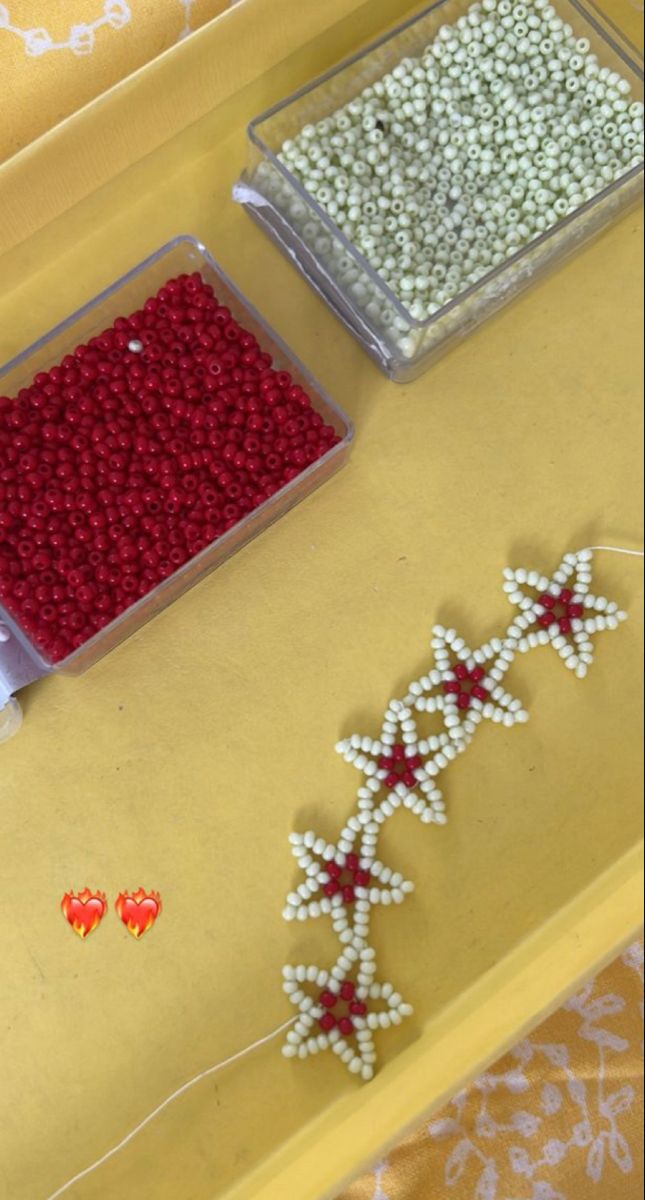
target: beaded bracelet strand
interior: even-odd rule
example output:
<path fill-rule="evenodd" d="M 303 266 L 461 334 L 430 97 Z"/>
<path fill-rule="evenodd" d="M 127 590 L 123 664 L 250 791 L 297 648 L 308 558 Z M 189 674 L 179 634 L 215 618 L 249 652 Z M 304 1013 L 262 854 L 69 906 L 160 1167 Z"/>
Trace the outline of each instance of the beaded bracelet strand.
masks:
<path fill-rule="evenodd" d="M 523 622 L 519 639 L 511 626 L 505 638 L 471 652 L 455 633 L 435 626 L 434 650 L 442 662 L 446 646 L 451 645 L 455 666 L 439 666 L 409 687 L 409 703 L 419 711 L 442 711 L 447 732 L 432 747 L 419 741 L 407 701 L 390 704 L 379 742 L 357 735 L 337 745 L 340 753 L 363 773 L 365 784 L 359 791 L 356 817 L 351 817 L 335 846 L 311 833 L 291 836 L 292 849 L 307 879 L 288 898 L 284 916 L 290 921 L 330 914 L 343 949 L 331 971 L 312 966 L 287 967 L 284 971 L 284 989 L 299 1013 L 253 1043 L 196 1075 L 169 1095 L 111 1149 L 57 1188 L 46 1200 L 57 1200 L 78 1182 L 115 1156 L 169 1105 L 201 1081 L 238 1062 L 286 1033 L 285 1056 L 303 1058 L 330 1047 L 354 1073 L 369 1081 L 376 1065 L 373 1032 L 399 1024 L 413 1010 L 389 984 L 375 981 L 375 951 L 367 945 L 371 908 L 376 904 L 401 903 L 414 886 L 376 860 L 376 843 L 384 822 L 401 805 L 412 809 L 423 823 L 445 824 L 445 808 L 427 793 L 413 801 L 415 789 L 436 776 L 431 767 L 438 764 L 451 742 L 468 745 L 480 720 L 489 719 L 511 725 L 528 717 L 511 697 L 493 695 L 516 653 L 540 644 L 553 644 L 569 668 L 583 678 L 593 655 L 592 635 L 602 629 L 615 629 L 626 616 L 613 602 L 589 594 L 592 554 L 598 550 L 643 558 L 643 551 L 603 545 L 566 555 L 551 580 L 534 571 L 505 571 L 505 589 L 525 618 L 531 610 L 535 617 L 537 642 L 531 641 L 531 628 Z M 555 642 L 562 635 L 570 640 L 583 632 L 585 636 L 568 655 Z M 570 610 L 581 603 L 584 611 L 598 613 L 599 617 L 572 614 Z M 390 794 L 377 806 L 375 802 L 383 783 Z M 489 693 L 491 700 L 474 694 L 477 686 Z M 529 596 L 526 587 L 540 594 Z M 479 668 L 492 662 L 481 675 Z M 313 997 L 305 989 L 318 990 Z"/>
<path fill-rule="evenodd" d="M 329 917 L 340 945 L 338 958 L 329 969 L 311 965 L 285 966 L 282 987 L 299 1015 L 287 1034 L 282 1054 L 301 1059 L 330 1049 L 351 1071 L 365 1080 L 372 1079 L 377 1059 L 373 1033 L 401 1023 L 413 1010 L 390 983 L 377 980 L 376 950 L 368 943 L 373 907 L 402 903 L 415 886 L 376 856 L 382 828 L 399 808 L 406 808 L 424 824 L 446 824 L 446 807 L 438 782 L 449 764 L 469 747 L 480 724 L 487 720 L 509 727 L 529 720 L 521 701 L 505 690 L 505 678 L 517 655 L 550 644 L 571 672 L 584 679 L 594 657 L 594 634 L 615 629 L 627 618 L 614 602 L 590 592 L 594 549 L 642 556 L 643 552 L 603 546 L 566 554 L 551 578 L 536 570 L 505 569 L 503 589 L 518 612 L 504 635 L 472 650 L 455 630 L 435 625 L 431 645 L 435 662 L 425 674 L 411 682 L 404 697 L 389 702 L 378 738 L 357 733 L 337 744 L 336 749 L 361 775 L 356 808 L 333 845 L 311 831 L 290 835 L 291 848 L 304 878 L 288 896 L 283 915 L 287 922 Z M 426 713 L 439 713 L 444 727 L 438 735 L 426 738 L 418 728 Z"/>

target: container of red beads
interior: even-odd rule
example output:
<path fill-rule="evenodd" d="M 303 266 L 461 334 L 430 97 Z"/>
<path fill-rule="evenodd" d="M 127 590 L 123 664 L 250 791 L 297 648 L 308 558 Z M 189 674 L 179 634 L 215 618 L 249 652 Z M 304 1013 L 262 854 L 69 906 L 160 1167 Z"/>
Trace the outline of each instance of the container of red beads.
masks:
<path fill-rule="evenodd" d="M 16 688 L 49 671 L 78 675 L 333 474 L 346 460 L 353 434 L 350 421 L 249 304 L 198 241 L 185 235 L 170 242 L 0 370 L 0 629 L 0 709 Z"/>

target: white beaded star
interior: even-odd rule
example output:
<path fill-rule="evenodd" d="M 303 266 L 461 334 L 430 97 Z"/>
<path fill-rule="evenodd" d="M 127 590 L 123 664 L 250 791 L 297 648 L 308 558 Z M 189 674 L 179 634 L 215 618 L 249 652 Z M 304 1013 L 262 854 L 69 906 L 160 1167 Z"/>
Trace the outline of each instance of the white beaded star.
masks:
<path fill-rule="evenodd" d="M 283 1053 L 285 1057 L 298 1057 L 302 1059 L 328 1049 L 340 1057 L 351 1073 L 360 1075 L 366 1081 L 373 1077 L 376 1060 L 373 1032 L 398 1024 L 413 1011 L 411 1005 L 405 1003 L 391 984 L 378 982 L 374 979 L 376 971 L 375 950 L 364 946 L 359 952 L 349 947 L 342 952 L 334 967 L 329 972 L 316 966 L 286 966 L 283 971 L 283 987 L 291 1002 L 300 1012 L 294 1027 L 287 1033 Z"/>
<path fill-rule="evenodd" d="M 402 700 L 392 700 L 387 710 L 379 740 L 356 733 L 336 744 L 336 749 L 344 759 L 363 773 L 365 782 L 358 792 L 358 811 L 374 814 L 374 820 L 378 823 L 402 804 L 420 817 L 424 823 L 445 823 L 445 807 L 442 794 L 435 782 L 442 769 L 466 747 L 466 741 L 453 741 L 447 732 L 421 739 L 411 709 Z M 388 789 L 387 800 L 377 806 L 374 799 L 384 787 Z"/>
<path fill-rule="evenodd" d="M 593 660 L 594 648 L 591 637 L 595 632 L 616 629 L 628 616 L 613 602 L 590 593 L 592 550 L 584 550 L 566 554 L 551 579 L 536 571 L 506 569 L 504 588 L 510 601 L 521 610 L 506 635 L 521 653 L 541 645 L 551 644 L 569 668 L 583 679 Z"/>
<path fill-rule="evenodd" d="M 303 834 L 290 834 L 292 852 L 307 879 L 288 895 L 283 915 L 286 920 L 305 920 L 326 914 L 331 916 L 334 930 L 342 943 L 354 945 L 358 950 L 364 946 L 368 933 L 371 908 L 375 905 L 401 904 L 415 885 L 374 858 L 373 846 L 364 851 L 362 844 L 363 826 L 356 820 L 356 827 L 344 830 L 338 844 L 330 844 L 310 830 Z"/>
<path fill-rule="evenodd" d="M 432 648 L 434 652 L 435 667 L 419 679 L 411 683 L 404 703 L 412 705 L 417 712 L 441 712 L 450 737 L 458 746 L 465 748 L 480 722 L 486 719 L 509 727 L 518 722 L 526 722 L 529 718 L 520 700 L 513 697 L 500 684 L 514 658 L 514 650 L 508 643 L 496 638 L 473 651 L 455 631 L 436 624 L 433 629 Z M 448 765 L 441 760 L 446 755 L 440 751 L 435 757 L 435 763 L 440 766 Z"/>

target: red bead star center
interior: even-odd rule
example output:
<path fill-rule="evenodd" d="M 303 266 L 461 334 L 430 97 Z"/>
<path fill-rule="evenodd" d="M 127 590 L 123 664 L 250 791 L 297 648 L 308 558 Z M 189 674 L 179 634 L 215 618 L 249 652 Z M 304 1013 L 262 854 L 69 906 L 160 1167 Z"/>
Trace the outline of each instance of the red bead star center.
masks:
<path fill-rule="evenodd" d="M 385 782 L 388 787 L 394 787 L 397 783 L 402 782 L 409 787 L 413 787 L 417 781 L 414 771 L 422 766 L 422 757 L 417 754 L 409 754 L 406 746 L 400 743 L 393 745 L 389 754 L 385 754 L 380 757 L 378 763 L 379 768 L 388 771 Z"/>
<path fill-rule="evenodd" d="M 371 881 L 371 873 L 361 867 L 359 856 L 350 853 L 346 858 L 344 866 L 333 860 L 326 864 L 326 870 L 329 876 L 329 881 L 325 884 L 323 889 L 325 894 L 330 897 L 341 894 L 344 904 L 354 904 L 356 897 L 355 888 L 360 887 L 368 887 Z"/>
<path fill-rule="evenodd" d="M 328 989 L 322 990 L 317 1002 L 326 1010 L 319 1020 L 319 1025 L 324 1032 L 329 1032 L 336 1026 L 342 1035 L 347 1036 L 354 1032 L 355 1025 L 351 1017 L 364 1016 L 367 1012 L 367 1005 L 356 998 L 356 985 L 350 981 L 344 981 L 341 986 L 338 994 Z"/>
<path fill-rule="evenodd" d="M 446 694 L 455 696 L 458 708 L 465 710 L 471 707 L 473 697 L 483 702 L 490 699 L 490 692 L 481 684 L 487 675 L 481 666 L 476 666 L 470 670 L 462 663 L 456 663 L 451 670 L 456 679 L 447 681 L 443 685 L 443 689 Z"/>
<path fill-rule="evenodd" d="M 547 593 L 539 595 L 539 602 L 546 610 L 538 619 L 538 624 L 544 628 L 549 628 L 554 624 L 558 624 L 561 634 L 567 634 L 572 630 L 572 620 L 582 618 L 584 609 L 582 604 L 573 601 L 573 592 L 569 589 L 563 589 L 557 597 Z"/>

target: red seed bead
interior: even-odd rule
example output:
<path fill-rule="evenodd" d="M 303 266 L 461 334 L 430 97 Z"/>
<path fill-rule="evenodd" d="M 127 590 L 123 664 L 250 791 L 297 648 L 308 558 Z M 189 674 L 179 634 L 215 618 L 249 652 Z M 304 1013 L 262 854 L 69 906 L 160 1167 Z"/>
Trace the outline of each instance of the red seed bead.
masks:
<path fill-rule="evenodd" d="M 352 1034 L 354 1030 L 354 1025 L 352 1021 L 349 1017 L 343 1017 L 338 1023 L 338 1029 L 343 1036 L 348 1036 Z"/>
<path fill-rule="evenodd" d="M 339 440 L 288 373 L 274 370 L 271 359 L 196 273 L 169 280 L 139 311 L 115 320 L 113 327 L 90 339 L 12 398 L 0 397 L 0 594 L 26 632 L 56 662 L 63 657 L 291 481 Z M 342 890 L 340 876 L 329 870 L 333 895 Z M 134 336 L 144 344 L 141 353 L 128 349 Z M 345 884 L 345 896 L 353 895 L 353 884 Z"/>
<path fill-rule="evenodd" d="M 336 1020 L 332 1013 L 327 1012 L 320 1018 L 319 1023 L 320 1027 L 325 1033 L 330 1031 L 336 1026 Z"/>
<path fill-rule="evenodd" d="M 350 981 L 346 981 L 341 985 L 340 995 L 343 1000 L 350 1001 L 354 999 L 356 989 L 355 984 Z"/>
<path fill-rule="evenodd" d="M 323 1007 L 331 1009 L 336 1005 L 338 998 L 336 994 L 328 990 L 326 990 L 321 993 L 319 1000 Z"/>

